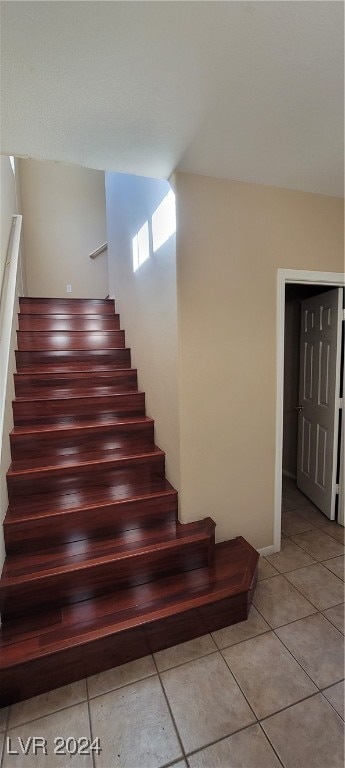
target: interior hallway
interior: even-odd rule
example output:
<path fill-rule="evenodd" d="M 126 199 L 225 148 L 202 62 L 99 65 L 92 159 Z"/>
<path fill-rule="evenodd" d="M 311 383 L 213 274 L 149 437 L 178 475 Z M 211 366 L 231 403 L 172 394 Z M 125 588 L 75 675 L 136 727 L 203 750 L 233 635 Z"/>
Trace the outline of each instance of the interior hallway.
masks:
<path fill-rule="evenodd" d="M 173 765 L 177 768 L 283 768 L 343 768 L 344 692 L 344 528 L 327 520 L 296 488 L 291 480 L 284 483 L 282 521 L 282 552 L 260 559 L 259 578 L 249 619 L 242 623 L 100 674 L 0 711 L 2 738 L 9 735 L 12 746 L 32 735 L 45 736 L 48 756 L 10 755 L 3 749 L 2 767 L 81 766 L 100 768 L 158 768 Z M 99 755 L 66 758 L 53 755 L 54 737 L 99 737 L 102 750 Z"/>

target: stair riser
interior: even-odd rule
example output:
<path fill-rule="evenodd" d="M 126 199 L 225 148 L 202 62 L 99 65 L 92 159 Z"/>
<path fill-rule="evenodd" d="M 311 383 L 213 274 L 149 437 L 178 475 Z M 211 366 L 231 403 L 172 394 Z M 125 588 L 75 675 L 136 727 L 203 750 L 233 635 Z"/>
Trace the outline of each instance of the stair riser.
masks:
<path fill-rule="evenodd" d="M 82 396 L 99 396 L 116 394 L 122 392 L 133 391 L 137 389 L 137 380 L 136 373 L 129 373 L 127 375 L 111 378 L 98 378 L 92 377 L 88 380 L 86 376 L 83 380 L 62 380 L 54 385 L 49 385 L 43 381 L 24 382 L 15 380 L 15 392 L 18 397 L 48 398 L 75 396 L 76 393 Z"/>
<path fill-rule="evenodd" d="M 86 538 L 101 537 L 116 535 L 128 530 L 139 528 L 149 528 L 153 526 L 160 526 L 177 521 L 177 493 L 172 493 L 166 496 L 138 499 L 128 502 L 119 502 L 112 504 L 100 505 L 95 508 L 85 508 L 81 511 L 73 511 L 49 517 L 26 521 L 24 507 L 23 520 L 9 524 L 4 522 L 5 541 L 7 553 L 30 552 L 41 549 L 45 549 L 52 541 L 55 546 Z"/>
<path fill-rule="evenodd" d="M 113 370 L 117 368 L 130 368 L 131 362 L 130 349 L 121 349 L 103 350 L 92 350 L 36 351 L 30 352 L 16 351 L 16 363 L 18 372 L 31 372 L 35 373 L 39 371 L 50 372 L 61 372 L 63 373 L 77 371 L 94 372 L 98 370 Z"/>
<path fill-rule="evenodd" d="M 26 605 L 26 611 L 34 611 L 61 605 L 66 605 L 90 599 L 118 588 L 134 587 L 162 577 L 207 566 L 208 562 L 209 543 L 207 539 L 201 541 L 167 547 L 160 551 L 154 550 L 131 558 L 127 555 L 123 560 L 99 565 L 49 576 L 0 590 L 0 609 L 5 620 L 22 613 L 22 606 Z"/>
<path fill-rule="evenodd" d="M 77 398 L 49 400 L 17 401 L 13 402 L 14 425 L 28 425 L 45 421 L 52 423 L 61 423 L 65 420 L 83 418 L 87 420 L 96 419 L 103 414 L 107 414 L 109 418 L 127 414 L 141 416 L 145 414 L 145 397 L 144 393 L 119 394 L 119 395 L 90 398 Z"/>
<path fill-rule="evenodd" d="M 29 456 L 33 458 L 50 456 L 54 459 L 71 453 L 75 454 L 103 450 L 107 450 L 120 448 L 124 449 L 139 448 L 148 449 L 152 448 L 154 440 L 154 427 L 153 423 L 131 424 L 124 426 L 109 425 L 104 427 L 100 426 L 94 429 L 76 429 L 68 431 L 62 430 L 60 435 L 58 430 L 27 435 L 10 435 L 12 460 L 22 460 Z"/>
<path fill-rule="evenodd" d="M 245 594 L 223 600 L 165 618 L 155 620 L 138 628 L 128 629 L 99 638 L 93 638 L 77 647 L 70 647 L 63 651 L 39 659 L 17 664 L 0 672 L 0 706 L 4 706 L 42 693 L 129 662 L 180 643 L 186 642 L 235 623 L 245 621 L 248 616 L 250 605 Z"/>
<path fill-rule="evenodd" d="M 62 314 L 60 315 L 33 315 L 19 314 L 18 318 L 20 331 L 106 331 L 120 330 L 120 324 L 119 315 L 89 316 L 91 317 L 83 316 Z"/>
<path fill-rule="evenodd" d="M 80 491 L 89 486 L 98 485 L 105 487 L 128 484 L 135 480 L 145 482 L 164 477 L 165 467 L 164 456 L 158 453 L 157 457 L 146 457 L 127 460 L 127 464 L 118 462 L 116 467 L 114 463 L 110 466 L 97 463 L 91 466 L 82 467 L 77 470 L 65 469 L 59 473 L 55 471 L 47 472 L 31 472 L 24 475 L 7 476 L 8 494 L 10 500 L 18 496 L 23 496 L 31 494 L 50 493 L 70 493 Z"/>
<path fill-rule="evenodd" d="M 111 387 L 120 391 L 131 390 L 137 388 L 137 371 L 134 369 L 124 369 L 116 371 L 101 371 L 95 374 L 91 372 L 82 374 L 73 373 L 65 374 L 14 374 L 15 391 L 17 396 L 49 397 L 49 392 L 61 391 L 62 395 L 71 391 L 80 389 L 101 388 Z"/>
<path fill-rule="evenodd" d="M 113 331 L 92 332 L 84 331 L 73 332 L 67 331 L 65 332 L 17 331 L 17 345 L 19 351 L 44 350 L 92 350 L 118 348 L 125 348 L 125 335 L 123 330 Z"/>
<path fill-rule="evenodd" d="M 99 315 L 114 315 L 115 311 L 115 302 L 112 300 L 93 300 L 71 299 L 42 299 L 20 298 L 19 303 L 21 313 L 30 314 L 77 314 L 88 315 L 92 314 Z"/>

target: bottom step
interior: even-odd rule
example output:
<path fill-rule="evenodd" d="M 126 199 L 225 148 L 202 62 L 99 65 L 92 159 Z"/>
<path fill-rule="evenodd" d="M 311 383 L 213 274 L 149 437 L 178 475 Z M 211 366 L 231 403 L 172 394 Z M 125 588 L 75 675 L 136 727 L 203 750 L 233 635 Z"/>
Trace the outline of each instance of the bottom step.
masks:
<path fill-rule="evenodd" d="M 27 618 L 6 623 L 0 631 L 0 707 L 16 702 L 199 636 L 247 618 L 257 576 L 258 554 L 242 537 L 216 545 L 214 565 L 161 579 L 136 587 L 122 590 Z"/>

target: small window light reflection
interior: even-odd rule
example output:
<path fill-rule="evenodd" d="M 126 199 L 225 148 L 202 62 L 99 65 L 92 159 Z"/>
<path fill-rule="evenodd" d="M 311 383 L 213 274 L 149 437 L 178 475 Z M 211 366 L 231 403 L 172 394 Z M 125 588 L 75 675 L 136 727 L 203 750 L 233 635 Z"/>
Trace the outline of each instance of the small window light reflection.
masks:
<path fill-rule="evenodd" d="M 176 215 L 175 194 L 171 189 L 152 215 L 152 225 L 153 251 L 156 252 L 176 231 Z"/>
<path fill-rule="evenodd" d="M 133 269 L 134 273 L 149 257 L 150 255 L 149 232 L 149 228 L 147 220 L 132 240 L 133 264 Z"/>

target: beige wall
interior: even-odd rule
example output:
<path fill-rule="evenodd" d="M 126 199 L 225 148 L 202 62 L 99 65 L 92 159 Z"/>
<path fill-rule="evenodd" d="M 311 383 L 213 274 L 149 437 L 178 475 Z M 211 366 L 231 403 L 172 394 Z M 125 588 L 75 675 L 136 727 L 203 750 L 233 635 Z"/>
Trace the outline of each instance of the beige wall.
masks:
<path fill-rule="evenodd" d="M 179 489 L 179 425 L 177 379 L 177 318 L 176 295 L 176 250 L 175 237 L 170 238 L 156 253 L 151 253 L 150 257 L 134 274 L 132 263 L 132 239 L 146 221 L 150 223 L 152 214 L 170 189 L 168 182 L 118 174 L 106 173 L 106 197 L 109 251 L 109 273 L 110 295 L 115 295 L 116 309 L 121 315 L 121 327 L 126 331 L 126 345 L 131 348 L 133 366 L 138 368 L 138 387 L 146 393 L 146 414 L 155 419 L 155 441 L 166 453 L 166 473 L 169 481 Z"/>
<path fill-rule="evenodd" d="M 85 298 L 105 298 L 108 294 L 107 254 L 104 253 L 94 260 L 89 259 L 88 254 L 106 241 L 106 225 L 104 179 L 104 172 L 59 163 L 31 160 L 19 160 L 23 215 L 23 236 L 25 249 L 28 291 L 29 296 Z M 66 284 L 72 284 L 72 293 L 66 293 Z"/>
<path fill-rule="evenodd" d="M 276 302 L 277 268 L 343 271 L 343 202 L 338 199 L 274 188 L 177 173 L 174 179 L 177 202 L 177 268 L 179 335 L 180 454 L 181 467 L 180 506 L 183 522 L 209 515 L 216 521 L 218 541 L 242 534 L 258 549 L 273 544 L 276 392 Z"/>

